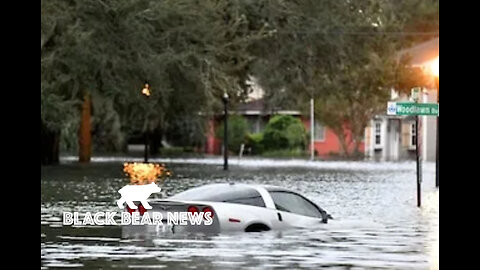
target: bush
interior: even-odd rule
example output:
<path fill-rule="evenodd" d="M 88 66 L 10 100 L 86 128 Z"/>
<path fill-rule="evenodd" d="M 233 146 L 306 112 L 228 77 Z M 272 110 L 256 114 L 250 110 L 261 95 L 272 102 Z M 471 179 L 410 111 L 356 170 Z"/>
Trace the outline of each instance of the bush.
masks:
<path fill-rule="evenodd" d="M 308 135 L 303 124 L 299 119 L 289 115 L 277 115 L 270 119 L 270 120 L 266 126 L 263 135 L 263 143 L 265 150 L 298 149 L 305 149 L 307 143 Z"/>
<path fill-rule="evenodd" d="M 168 148 L 161 148 L 159 152 L 160 152 L 160 155 L 172 156 L 181 155 L 186 152 L 184 147 L 170 147 Z"/>
<path fill-rule="evenodd" d="M 308 152 L 304 150 L 300 149 L 296 148 L 298 149 L 294 149 L 288 150 L 290 149 L 279 150 L 275 150 L 267 151 L 261 154 L 263 157 L 274 158 L 282 158 L 301 157 L 306 157 L 308 156 Z"/>
<path fill-rule="evenodd" d="M 248 135 L 247 133 L 246 144 L 245 149 L 250 149 L 250 153 L 248 154 L 254 154 L 254 155 L 263 153 L 264 149 L 263 142 L 263 133 L 249 133 Z"/>
<path fill-rule="evenodd" d="M 248 124 L 246 120 L 242 116 L 236 115 L 231 115 L 228 119 L 228 150 L 235 152 L 240 152 L 241 144 L 245 144 L 248 130 Z M 223 140 L 224 132 L 224 124 L 223 121 L 216 131 L 216 137 Z"/>

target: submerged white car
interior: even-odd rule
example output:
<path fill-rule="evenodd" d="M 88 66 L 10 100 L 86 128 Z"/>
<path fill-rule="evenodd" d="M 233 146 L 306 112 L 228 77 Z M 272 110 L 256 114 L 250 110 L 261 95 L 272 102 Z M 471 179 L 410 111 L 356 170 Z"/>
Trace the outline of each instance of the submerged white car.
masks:
<path fill-rule="evenodd" d="M 255 232 L 300 227 L 308 227 L 321 223 L 325 223 L 332 218 L 327 212 L 305 197 L 293 191 L 281 187 L 260 185 L 242 184 L 226 184 L 210 184 L 190 189 L 166 199 L 148 201 L 153 208 L 148 210 L 143 209 L 142 212 L 161 212 L 163 216 L 167 216 L 167 212 L 205 212 L 210 212 L 214 222 L 210 225 L 187 225 L 177 226 L 173 225 L 151 226 L 148 230 L 176 232 L 198 232 L 215 233 L 233 231 Z"/>

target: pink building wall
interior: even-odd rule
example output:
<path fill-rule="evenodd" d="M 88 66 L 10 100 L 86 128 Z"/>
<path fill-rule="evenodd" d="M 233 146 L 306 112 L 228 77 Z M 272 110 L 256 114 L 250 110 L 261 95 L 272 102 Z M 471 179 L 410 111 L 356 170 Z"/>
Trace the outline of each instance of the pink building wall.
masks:
<path fill-rule="evenodd" d="M 314 148 L 316 152 L 316 156 L 327 157 L 331 154 L 341 154 L 341 145 L 339 140 L 335 133 L 329 128 L 325 126 L 325 136 L 323 141 L 314 141 Z M 222 141 L 215 137 L 215 131 L 218 125 L 218 121 L 214 119 L 210 119 L 208 123 L 208 131 L 205 148 L 205 153 L 217 155 L 221 154 Z M 305 127 L 308 132 L 310 131 L 310 122 L 309 118 L 300 117 Z M 360 152 L 364 153 L 365 149 L 365 145 L 363 141 L 359 148 Z M 351 143 L 348 148 L 351 153 L 355 149 L 353 143 Z M 350 132 L 346 130 L 348 139 Z M 310 142 L 308 145 L 308 149 L 310 149 Z"/>
<path fill-rule="evenodd" d="M 341 144 L 339 139 L 335 133 L 329 128 L 325 126 L 325 135 L 323 141 L 314 141 L 314 149 L 316 153 L 316 156 L 326 157 L 331 154 L 340 154 L 342 150 Z M 302 121 L 307 131 L 310 132 L 310 119 L 302 117 Z M 359 145 L 359 151 L 364 154 L 365 148 L 364 141 Z M 349 152 L 353 152 L 354 148 L 354 143 L 349 143 L 348 148 Z M 347 137 L 347 141 L 350 140 L 351 134 L 350 130 L 345 130 Z M 309 141 L 308 150 L 311 147 Z"/>

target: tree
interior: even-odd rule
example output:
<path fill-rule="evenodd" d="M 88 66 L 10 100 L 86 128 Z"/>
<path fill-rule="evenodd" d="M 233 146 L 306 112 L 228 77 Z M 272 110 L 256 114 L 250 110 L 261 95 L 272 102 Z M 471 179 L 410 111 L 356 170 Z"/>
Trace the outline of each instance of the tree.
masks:
<path fill-rule="evenodd" d="M 341 58 L 338 72 L 329 75 L 323 86 L 335 90 L 329 92 L 325 95 L 316 99 L 316 117 L 321 120 L 334 131 L 340 140 L 344 154 L 348 156 L 352 154 L 349 149 L 353 148 L 354 153 L 358 153 L 363 137 L 365 128 L 374 115 L 384 112 L 386 103 L 390 98 L 391 89 L 405 93 L 415 86 L 428 86 L 428 80 L 425 75 L 416 68 L 409 66 L 409 59 L 405 58 L 397 60 L 398 48 L 406 41 L 395 36 L 371 34 L 373 35 L 359 36 L 352 35 L 344 38 L 347 43 L 346 50 L 341 51 L 344 57 Z M 377 31 L 388 31 L 399 30 L 408 31 L 408 27 L 404 27 L 405 21 L 396 19 L 393 7 L 397 7 L 395 2 L 390 3 L 386 2 L 377 18 L 379 22 Z"/>
<path fill-rule="evenodd" d="M 308 113 L 309 98 L 315 98 L 316 106 L 316 117 L 332 128 L 340 140 L 345 155 L 350 155 L 350 148 L 357 150 L 362 140 L 365 128 L 371 117 L 383 110 L 392 88 L 403 91 L 413 84 L 418 85 L 423 83 L 423 77 L 407 65 L 408 61 L 397 62 L 396 53 L 411 39 L 399 34 L 403 31 L 412 31 L 411 25 L 418 25 L 414 14 L 426 14 L 435 17 L 435 5 L 422 4 L 417 0 L 403 1 L 311 1 L 307 0 L 277 4 L 265 19 L 271 23 L 276 31 L 274 37 L 254 47 L 260 58 L 255 67 L 260 84 L 265 88 L 267 101 L 271 107 L 288 105 Z M 271 3 L 264 1 L 265 6 Z"/>
<path fill-rule="evenodd" d="M 228 121 L 228 150 L 238 153 L 240 151 L 241 145 L 245 143 L 247 138 L 248 130 L 248 124 L 246 120 L 242 116 L 238 115 L 230 115 Z M 216 137 L 223 141 L 224 138 L 224 123 L 222 122 L 216 131 Z"/>
<path fill-rule="evenodd" d="M 267 105 L 272 109 L 284 106 L 304 108 L 307 100 L 313 97 L 320 99 L 328 97 L 335 91 L 342 91 L 341 96 L 357 99 L 358 86 L 348 85 L 349 81 L 361 83 L 361 91 L 367 87 L 375 88 L 378 82 L 365 82 L 355 73 L 362 72 L 365 65 L 378 66 L 374 61 L 379 58 L 389 63 L 394 51 L 417 39 L 410 39 L 388 34 L 404 30 L 431 30 L 438 26 L 438 1 L 432 1 L 432 5 L 415 0 L 399 1 L 350 1 L 310 0 L 288 1 L 254 0 L 207 0 L 203 1 L 181 0 L 148 1 L 130 0 L 107 1 L 101 0 L 66 1 L 51 0 L 41 2 L 42 111 L 42 134 L 54 134 L 59 140 L 41 140 L 49 144 L 44 149 L 74 149 L 86 154 L 91 140 L 95 149 L 117 151 L 124 148 L 125 141 L 137 133 L 154 133 L 160 138 L 180 138 L 177 143 L 201 143 L 207 117 L 221 110 L 221 96 L 227 91 L 233 104 L 243 101 L 250 90 L 246 83 L 248 76 L 254 76 L 265 90 Z M 146 80 L 152 87 L 152 95 L 148 100 L 141 96 L 140 90 Z M 431 24 L 426 20 L 416 20 L 419 14 L 437 21 Z M 89 103 L 92 110 L 81 111 Z M 84 139 L 78 140 L 80 133 Z"/>
<path fill-rule="evenodd" d="M 220 108 L 220 98 L 226 90 L 234 103 L 244 98 L 247 90 L 245 84 L 247 65 L 252 59 L 247 52 L 250 41 L 263 38 L 265 31 L 262 27 L 250 29 L 241 8 L 242 2 L 216 1 L 142 1 L 132 0 L 110 1 L 87 0 L 67 2 L 57 1 L 42 2 L 42 95 L 48 102 L 48 95 L 57 95 L 56 102 L 77 101 L 77 107 L 70 108 L 72 117 L 67 124 L 59 125 L 61 130 L 76 124 L 80 132 L 76 134 L 62 132 L 62 137 L 69 136 L 68 141 L 81 134 L 79 142 L 80 153 L 89 153 L 91 133 L 98 147 L 108 139 L 121 143 L 108 144 L 113 151 L 130 136 L 139 130 L 150 133 L 154 130 L 159 133 L 168 132 L 184 123 L 192 125 L 184 131 L 197 131 L 194 137 L 199 138 L 199 127 L 206 122 L 205 117 L 198 117 L 200 112 L 208 114 Z M 153 93 L 148 102 L 138 93 L 145 79 L 151 84 Z M 42 115 L 42 120 L 52 122 L 44 117 L 51 114 L 50 106 L 41 106 L 47 113 Z M 82 110 L 80 104 L 87 108 L 87 102 L 92 106 L 91 110 Z M 54 117 L 65 118 L 64 113 Z M 104 121 L 111 118 L 115 121 Z"/>
<path fill-rule="evenodd" d="M 263 134 L 263 138 L 262 143 L 266 150 L 285 150 L 304 149 L 307 144 L 307 133 L 300 119 L 294 117 L 289 115 L 276 115 L 270 119 L 265 128 Z"/>
<path fill-rule="evenodd" d="M 42 165 L 59 163 L 59 151 L 62 132 L 73 123 L 77 121 L 77 117 L 75 108 L 79 103 L 75 96 L 70 95 L 66 89 L 71 88 L 78 88 L 78 85 L 74 83 L 71 76 L 65 73 L 65 66 L 57 59 L 61 45 L 70 41 L 73 35 L 73 23 L 69 15 L 72 10 L 71 6 L 66 2 L 62 1 L 42 1 L 41 42 L 41 115 L 42 151 Z"/>

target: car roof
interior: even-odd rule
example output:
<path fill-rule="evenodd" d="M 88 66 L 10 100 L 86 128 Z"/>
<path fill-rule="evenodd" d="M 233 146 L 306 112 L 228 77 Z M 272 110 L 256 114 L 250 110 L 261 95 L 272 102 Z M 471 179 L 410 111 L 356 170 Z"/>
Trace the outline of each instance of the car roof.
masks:
<path fill-rule="evenodd" d="M 263 187 L 264 188 L 268 191 L 292 191 L 292 190 L 278 186 L 268 185 L 253 184 L 239 183 L 232 182 L 230 183 L 218 183 L 208 184 L 196 187 L 187 190 L 196 189 L 199 191 L 201 189 L 209 189 L 218 188 L 234 190 L 234 189 L 251 188 Z"/>
<path fill-rule="evenodd" d="M 236 197 L 243 196 L 260 196 L 260 195 L 256 188 L 250 185 L 222 183 L 216 184 L 210 184 L 192 188 L 179 193 L 169 198 L 172 199 L 186 199 L 193 200 L 216 201 L 224 201 L 232 199 Z"/>
<path fill-rule="evenodd" d="M 275 186 L 265 185 L 260 185 L 237 183 L 214 183 L 192 188 L 179 193 L 169 198 L 172 199 L 181 199 L 213 201 L 225 201 L 233 199 L 237 197 L 242 197 L 261 196 L 257 188 L 263 188 L 268 191 L 291 191 L 287 189 Z"/>
<path fill-rule="evenodd" d="M 286 188 L 276 186 L 268 185 L 263 185 L 264 188 L 268 191 L 280 191 L 291 192 L 295 192 L 291 190 Z"/>

